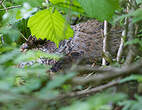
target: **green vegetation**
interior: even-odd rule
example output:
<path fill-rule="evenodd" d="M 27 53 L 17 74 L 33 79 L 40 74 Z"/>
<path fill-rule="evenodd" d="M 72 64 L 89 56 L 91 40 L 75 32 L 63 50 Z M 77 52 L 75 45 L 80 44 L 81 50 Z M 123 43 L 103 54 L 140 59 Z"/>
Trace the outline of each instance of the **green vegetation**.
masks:
<path fill-rule="evenodd" d="M 45 0 L 22 0 L 0 0 L 0 110 L 141 110 L 142 100 L 142 68 L 142 60 L 141 56 L 142 46 L 142 0 Z M 25 53 L 20 52 L 20 47 L 30 35 L 34 35 L 38 39 L 45 39 L 53 41 L 59 47 L 60 41 L 73 37 L 74 33 L 71 27 L 71 23 L 73 23 L 73 18 L 78 18 L 79 20 L 75 23 L 79 23 L 83 18 L 88 19 L 96 19 L 102 22 L 106 21 L 112 25 L 120 25 L 125 34 L 123 34 L 124 46 L 127 50 L 124 54 L 124 59 L 122 56 L 119 61 L 114 61 L 108 66 L 101 69 L 97 68 L 88 68 L 85 65 L 84 68 L 91 72 L 86 77 L 74 69 L 81 67 L 82 66 L 73 65 L 70 70 L 63 72 L 57 72 L 53 79 L 51 78 L 52 74 L 49 71 L 51 66 L 40 64 L 35 64 L 31 66 L 26 66 L 23 68 L 18 68 L 18 64 L 27 61 L 33 61 L 42 58 L 54 59 L 59 60 L 62 56 L 55 54 L 49 54 L 40 51 L 30 50 Z M 101 73 L 95 75 L 93 71 Z M 91 74 L 92 76 L 90 79 L 86 80 Z M 135 52 L 136 49 L 139 52 Z"/>

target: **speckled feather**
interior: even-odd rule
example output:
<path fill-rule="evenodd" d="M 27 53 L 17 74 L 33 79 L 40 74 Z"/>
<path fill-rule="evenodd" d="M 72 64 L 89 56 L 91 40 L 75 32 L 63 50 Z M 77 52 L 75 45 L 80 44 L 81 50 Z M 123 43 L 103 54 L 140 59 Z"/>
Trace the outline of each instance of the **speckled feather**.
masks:
<path fill-rule="evenodd" d="M 102 56 L 103 38 L 103 23 L 101 23 L 96 20 L 89 20 L 86 22 L 80 23 L 76 25 L 72 26 L 72 27 L 74 31 L 74 37 L 69 40 L 60 41 L 59 48 L 56 47 L 56 46 L 53 42 L 45 40 L 44 41 L 39 43 L 39 39 L 38 41 L 35 37 L 32 45 L 31 47 L 31 41 L 27 41 L 22 47 L 21 46 L 22 50 L 27 49 L 23 46 L 26 44 L 27 45 L 26 47 L 30 46 L 30 49 L 37 49 L 50 53 L 60 53 L 65 55 L 65 57 L 63 58 L 62 59 L 59 64 L 61 65 L 61 62 L 65 62 L 65 60 L 62 60 L 65 58 L 67 60 L 68 55 L 70 59 L 71 58 L 76 58 L 76 57 L 71 57 L 72 53 L 78 53 L 79 55 L 80 56 L 88 57 L 92 58 L 92 57 L 97 60 L 100 60 Z M 120 42 L 121 31 L 120 28 L 112 27 L 109 32 L 109 36 L 108 43 L 109 47 L 108 49 L 110 53 L 114 56 L 115 56 L 119 46 Z M 56 64 L 54 61 L 53 67 L 54 69 L 56 65 L 57 67 L 59 60 Z"/>

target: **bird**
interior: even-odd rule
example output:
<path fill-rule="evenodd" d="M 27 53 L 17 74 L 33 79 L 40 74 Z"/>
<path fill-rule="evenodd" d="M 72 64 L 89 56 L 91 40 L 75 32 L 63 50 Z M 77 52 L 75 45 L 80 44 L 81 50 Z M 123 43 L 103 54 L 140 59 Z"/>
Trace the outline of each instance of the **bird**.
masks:
<path fill-rule="evenodd" d="M 37 49 L 45 52 L 52 53 L 63 54 L 64 56 L 60 59 L 52 64 L 52 66 L 51 70 L 54 72 L 56 72 L 63 68 L 67 68 L 66 67 L 65 65 L 69 65 L 72 62 L 76 61 L 76 59 L 87 58 L 89 62 L 90 60 L 94 61 L 94 60 L 98 62 L 101 61 L 103 54 L 103 37 L 104 39 L 103 32 L 103 23 L 95 19 L 91 19 L 84 22 L 79 23 L 75 25 L 71 26 L 74 31 L 74 37 L 69 39 L 70 40 L 64 40 L 59 43 L 59 47 L 57 48 L 56 44 L 53 42 L 45 39 L 45 40 L 38 39 L 37 40 L 35 36 L 30 36 L 28 40 L 21 46 L 21 50 L 23 51 L 27 49 Z M 118 26 L 110 28 L 110 29 L 108 33 L 108 46 L 109 48 L 107 49 L 113 57 L 115 57 L 117 53 L 117 51 L 119 47 L 121 35 L 121 28 Z"/>

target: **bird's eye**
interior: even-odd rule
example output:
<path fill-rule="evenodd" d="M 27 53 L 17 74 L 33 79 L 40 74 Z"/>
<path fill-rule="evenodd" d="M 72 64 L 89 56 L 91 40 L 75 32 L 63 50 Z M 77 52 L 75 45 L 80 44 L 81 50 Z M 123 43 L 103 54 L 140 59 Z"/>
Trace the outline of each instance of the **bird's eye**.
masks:
<path fill-rule="evenodd" d="M 82 55 L 78 52 L 72 52 L 71 55 L 73 57 L 78 57 Z"/>

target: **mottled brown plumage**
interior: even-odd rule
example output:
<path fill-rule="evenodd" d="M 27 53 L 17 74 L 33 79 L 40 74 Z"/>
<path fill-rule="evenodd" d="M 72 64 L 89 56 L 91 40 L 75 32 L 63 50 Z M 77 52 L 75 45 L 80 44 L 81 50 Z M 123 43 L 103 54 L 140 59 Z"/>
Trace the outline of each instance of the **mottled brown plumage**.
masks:
<path fill-rule="evenodd" d="M 93 58 L 99 61 L 102 57 L 103 38 L 103 23 L 101 23 L 96 20 L 89 20 L 86 22 L 80 23 L 71 27 L 73 28 L 74 32 L 74 36 L 72 39 L 68 40 L 61 41 L 60 44 L 59 48 L 56 48 L 56 46 L 53 42 L 49 41 L 45 41 L 41 43 L 34 44 L 34 47 L 31 48 L 34 48 L 39 49 L 46 52 L 53 53 L 61 53 L 65 55 L 65 56 L 60 62 L 58 61 L 55 65 L 54 63 L 53 68 L 55 68 L 59 65 L 57 64 L 61 65 L 61 62 L 66 62 L 68 57 L 73 59 L 75 58 L 84 57 Z M 110 29 L 109 34 L 108 44 L 109 46 L 108 51 L 113 55 L 111 56 L 115 56 L 119 46 L 120 40 L 121 32 L 120 28 L 119 28 L 114 27 Z M 33 42 L 39 42 L 37 39 Z M 30 45 L 28 43 L 27 41 L 26 45 Z M 59 69 L 55 69 L 56 72 Z M 23 46 L 22 48 L 24 49 Z M 69 63 L 68 61 L 67 63 Z"/>

